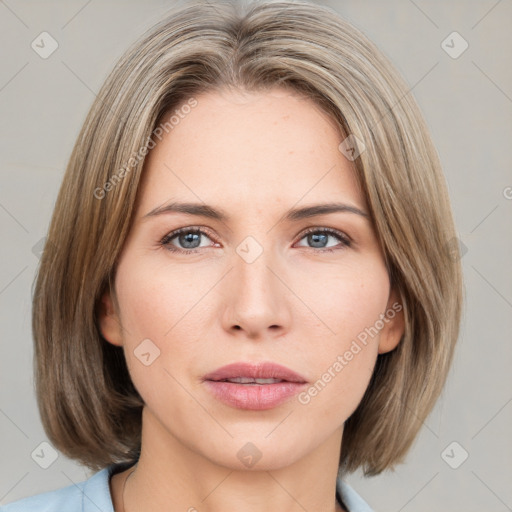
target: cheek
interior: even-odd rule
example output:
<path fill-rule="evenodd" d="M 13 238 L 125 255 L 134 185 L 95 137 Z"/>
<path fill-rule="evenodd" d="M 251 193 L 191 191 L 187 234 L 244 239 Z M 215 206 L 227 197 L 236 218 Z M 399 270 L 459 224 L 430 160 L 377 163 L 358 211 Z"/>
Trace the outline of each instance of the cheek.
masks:
<path fill-rule="evenodd" d="M 346 264 L 326 266 L 314 272 L 309 271 L 307 279 L 298 280 L 295 288 L 303 301 L 316 315 L 318 320 L 315 324 L 322 327 L 323 345 L 330 351 L 334 349 L 340 350 L 353 339 L 371 329 L 385 312 L 390 290 L 387 272 L 383 263 L 376 258 L 361 258 L 352 260 Z M 367 342 L 375 341 L 378 336 L 369 336 Z"/>
<path fill-rule="evenodd" d="M 181 361 L 188 360 L 186 344 L 180 344 L 180 349 L 172 348 L 170 342 L 173 332 L 172 327 L 184 314 L 179 298 L 170 292 L 171 288 L 160 284 L 154 276 L 147 275 L 132 268 L 133 272 L 124 275 L 130 279 L 123 279 L 123 273 L 119 271 L 117 285 L 122 315 L 124 353 L 131 380 L 147 407 L 156 411 L 163 411 L 172 417 L 178 410 L 194 406 L 188 394 L 184 393 L 179 384 L 182 380 L 179 376 L 173 378 L 175 373 L 168 360 L 174 361 L 178 366 L 188 366 Z M 169 357 L 172 349 L 172 359 Z M 169 336 L 165 334 L 170 330 Z"/>
<path fill-rule="evenodd" d="M 340 267 L 323 280 L 322 293 L 314 293 L 316 287 L 306 286 L 302 288 L 302 296 L 308 298 L 312 311 L 319 312 L 320 322 L 315 322 L 318 332 L 314 350 L 307 346 L 303 347 L 309 351 L 311 366 L 314 370 L 314 383 L 297 400 L 309 410 L 332 419 L 334 423 L 345 420 L 355 409 L 362 398 L 370 380 L 378 354 L 378 344 L 380 337 L 380 320 L 385 312 L 389 294 L 389 281 L 385 267 L 377 262 L 365 265 Z M 314 338 L 314 333 L 310 332 L 309 340 Z"/>
<path fill-rule="evenodd" d="M 205 307 L 208 303 L 208 292 L 218 278 L 210 273 L 200 272 L 192 265 L 179 265 L 148 258 L 132 252 L 129 256 L 120 261 L 116 276 L 116 289 L 120 303 L 125 355 L 132 380 L 141 394 L 149 398 L 157 389 L 167 389 L 171 392 L 179 392 L 179 387 L 169 374 L 175 374 L 190 366 L 190 360 L 196 360 L 198 329 L 206 317 Z"/>
<path fill-rule="evenodd" d="M 122 322 L 128 342 L 133 343 L 135 339 L 154 338 L 155 343 L 164 345 L 166 341 L 171 338 L 174 329 L 180 326 L 181 322 L 186 322 L 187 313 L 208 289 L 208 282 L 197 280 L 197 273 L 192 272 L 192 266 L 183 268 L 177 265 L 166 265 L 144 262 L 144 256 L 139 259 L 135 257 L 120 263 L 116 279 L 116 286 L 121 302 Z"/>

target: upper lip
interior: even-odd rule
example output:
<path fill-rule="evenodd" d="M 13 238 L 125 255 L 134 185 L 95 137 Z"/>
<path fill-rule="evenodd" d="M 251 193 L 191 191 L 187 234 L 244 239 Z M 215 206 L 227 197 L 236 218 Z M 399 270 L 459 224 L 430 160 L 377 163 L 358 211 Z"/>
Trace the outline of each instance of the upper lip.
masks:
<path fill-rule="evenodd" d="M 237 362 L 219 368 L 203 377 L 203 380 L 217 381 L 239 377 L 255 378 L 260 379 L 278 379 L 290 382 L 303 383 L 307 382 L 305 378 L 299 374 L 284 366 L 270 362 L 250 363 L 252 362 Z"/>

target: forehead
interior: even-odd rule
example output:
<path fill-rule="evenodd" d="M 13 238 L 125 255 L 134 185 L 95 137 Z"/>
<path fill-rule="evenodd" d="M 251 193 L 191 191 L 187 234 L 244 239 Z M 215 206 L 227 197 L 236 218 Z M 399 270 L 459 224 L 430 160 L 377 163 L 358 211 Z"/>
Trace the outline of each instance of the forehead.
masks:
<path fill-rule="evenodd" d="M 289 206 L 303 200 L 307 202 L 345 200 L 364 209 L 363 198 L 358 186 L 353 165 L 338 149 L 343 137 L 335 121 L 314 102 L 298 93 L 280 87 L 262 92 L 254 92 L 223 90 L 204 93 L 195 97 L 195 107 L 181 111 L 179 106 L 165 118 L 164 122 L 174 114 L 172 128 L 163 134 L 146 159 L 141 194 L 141 203 L 147 208 L 174 199 L 201 201 L 211 204 L 219 204 L 219 200 L 241 206 L 259 205 L 260 209 L 272 203 L 283 203 Z"/>

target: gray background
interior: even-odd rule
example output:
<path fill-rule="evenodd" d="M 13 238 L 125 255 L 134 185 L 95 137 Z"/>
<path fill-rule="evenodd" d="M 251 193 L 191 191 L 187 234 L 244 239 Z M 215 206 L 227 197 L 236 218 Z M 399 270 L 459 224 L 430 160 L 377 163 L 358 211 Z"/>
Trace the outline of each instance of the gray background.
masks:
<path fill-rule="evenodd" d="M 423 111 L 442 160 L 452 200 L 460 240 L 467 250 L 462 259 L 465 276 L 466 300 L 462 330 L 450 378 L 440 401 L 426 422 L 404 464 L 376 478 L 364 479 L 357 473 L 348 480 L 377 512 L 423 511 L 498 512 L 512 510 L 512 373 L 512 264 L 512 174 L 511 170 L 512 116 L 512 5 L 510 0 L 468 1 L 419 0 L 365 1 L 324 1 L 363 31 L 380 47 L 405 77 Z M 90 472 L 61 455 L 45 470 L 34 461 L 45 464 L 39 444 L 47 439 L 40 423 L 33 392 L 31 329 L 31 288 L 38 262 L 37 243 L 44 237 L 65 166 L 83 119 L 106 75 L 130 42 L 157 21 L 172 3 L 166 1 L 34 1 L 0 0 L 0 44 L 3 52 L 0 73 L 0 224 L 2 232 L 0 278 L 0 379 L 0 504 L 86 479 Z M 41 31 L 48 31 L 60 46 L 48 59 L 42 59 L 30 46 Z M 470 44 L 458 58 L 449 57 L 440 44 L 455 30 Z"/>

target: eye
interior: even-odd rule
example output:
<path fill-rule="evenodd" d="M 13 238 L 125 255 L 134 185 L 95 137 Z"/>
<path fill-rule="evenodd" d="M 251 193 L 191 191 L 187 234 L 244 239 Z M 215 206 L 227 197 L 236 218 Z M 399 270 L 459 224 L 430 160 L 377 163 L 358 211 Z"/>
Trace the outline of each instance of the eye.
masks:
<path fill-rule="evenodd" d="M 199 248 L 212 247 L 212 245 L 202 245 L 201 238 L 203 237 L 213 239 L 209 232 L 203 229 L 195 227 L 186 227 L 173 231 L 166 235 L 161 239 L 160 244 L 168 250 L 172 252 L 186 254 L 199 252 Z M 330 228 L 311 228 L 302 234 L 301 240 L 306 239 L 308 243 L 313 245 L 308 248 L 318 249 L 322 252 L 329 252 L 352 246 L 349 237 L 338 231 Z M 334 245 L 328 246 L 328 238 L 335 239 L 340 243 Z"/>
<path fill-rule="evenodd" d="M 180 253 L 193 253 L 198 252 L 198 249 L 205 246 L 201 244 L 201 237 L 205 237 L 210 238 L 209 233 L 203 229 L 192 227 L 188 227 L 184 228 L 181 228 L 170 233 L 163 237 L 160 244 L 170 251 Z M 178 247 L 172 242 L 175 241 L 182 246 Z"/>
<path fill-rule="evenodd" d="M 307 239 L 307 243 L 313 244 L 311 248 L 319 249 L 323 252 L 329 252 L 342 249 L 351 246 L 351 241 L 349 237 L 338 231 L 330 228 L 311 228 L 302 234 L 301 240 Z M 327 246 L 329 238 L 333 238 L 338 240 L 340 244 L 332 246 Z"/>

